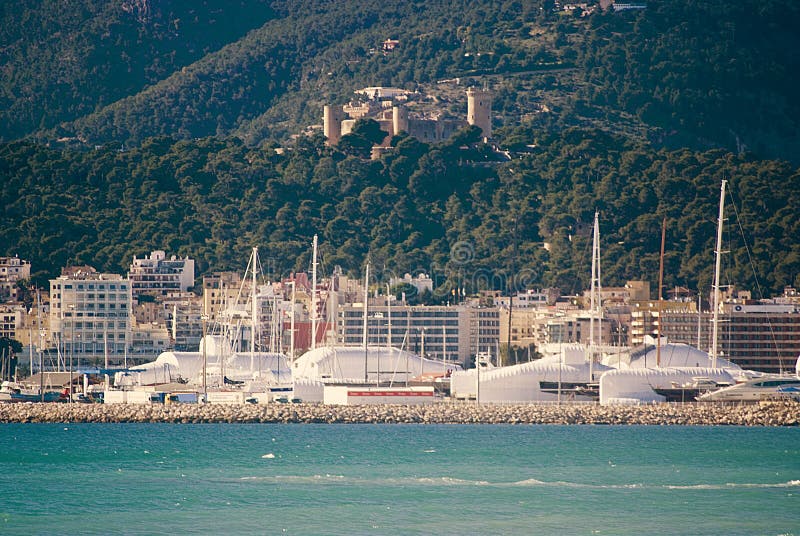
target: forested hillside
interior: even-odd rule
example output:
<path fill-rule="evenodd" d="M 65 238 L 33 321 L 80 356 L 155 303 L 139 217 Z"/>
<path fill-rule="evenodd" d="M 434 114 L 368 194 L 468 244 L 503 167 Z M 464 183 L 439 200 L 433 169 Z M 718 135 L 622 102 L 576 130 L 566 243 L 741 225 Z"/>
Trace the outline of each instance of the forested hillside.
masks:
<path fill-rule="evenodd" d="M 275 15 L 268 1 L 250 0 L 246 1 L 208 0 L 201 2 L 184 2 L 168 0 L 77 0 L 66 2 L 55 0 L 27 0 L 19 2 L 3 2 L 0 12 L 0 140 L 9 140 L 85 116 L 128 96 L 134 95 L 246 34 L 248 30 L 259 27 Z M 100 138 L 92 136 L 93 143 Z"/>
<path fill-rule="evenodd" d="M 800 4 L 773 1 L 654 0 L 643 11 L 597 11 L 584 18 L 554 11 L 552 2 L 430 0 L 410 2 L 299 0 L 183 3 L 166 0 L 75 1 L 32 0 L 0 10 L 0 139 L 8 140 L 31 134 L 44 143 L 66 138 L 91 146 L 105 143 L 138 144 L 148 137 L 162 135 L 185 138 L 235 134 L 253 145 L 268 139 L 285 139 L 320 121 L 322 103 L 347 101 L 357 87 L 391 85 L 436 93 L 442 79 L 488 85 L 496 92 L 495 119 L 498 124 L 513 125 L 533 120 L 555 131 L 572 126 L 600 128 L 666 146 L 752 151 L 764 157 L 800 160 L 800 110 L 791 75 L 800 69 Z M 400 47 L 385 55 L 379 46 L 387 37 L 400 40 Z M 449 105 L 463 116 L 463 100 Z"/>
<path fill-rule="evenodd" d="M 451 143 L 429 146 L 410 138 L 397 138 L 395 151 L 375 162 L 323 146 L 321 137 L 303 138 L 294 150 L 280 156 L 270 149 L 253 149 L 234 139 L 182 141 L 154 137 L 133 151 L 55 151 L 25 142 L 8 143 L 0 151 L 0 198 L 4 206 L 0 227 L 8 253 L 18 252 L 33 262 L 39 277 L 47 278 L 69 263 L 87 263 L 105 270 L 125 272 L 133 256 L 158 248 L 197 259 L 199 271 L 241 268 L 252 245 L 259 245 L 271 278 L 308 267 L 311 236 L 318 233 L 327 270 L 337 264 L 357 276 L 368 258 L 381 276 L 422 270 L 433 274 L 441 288 L 507 288 L 509 274 L 516 273 L 516 286 L 559 286 L 566 291 L 578 291 L 588 284 L 591 223 L 595 209 L 600 212 L 604 282 L 611 285 L 639 278 L 657 281 L 661 220 L 668 218 L 665 285 L 709 289 L 720 178 L 730 177 L 732 196 L 726 240 L 726 278 L 740 286 L 756 288 L 751 259 L 765 291 L 774 292 L 789 284 L 800 284 L 800 245 L 792 237 L 800 236 L 799 170 L 781 162 L 751 160 L 720 151 L 654 150 L 599 131 L 572 131 L 543 139 L 536 153 L 497 166 L 475 166 L 486 154 L 458 148 L 477 133 L 469 129 Z"/>
<path fill-rule="evenodd" d="M 418 270 L 433 273 L 441 290 L 552 286 L 574 293 L 588 285 L 591 220 L 600 211 L 604 283 L 657 278 L 661 220 L 668 218 L 665 283 L 708 292 L 719 186 L 724 177 L 732 183 L 725 274 L 729 282 L 757 290 L 753 267 L 766 294 L 800 283 L 800 201 L 800 110 L 792 78 L 800 68 L 800 5 L 773 1 L 655 0 L 634 11 L 557 12 L 553 2 L 424 0 L 397 2 L 306 0 L 259 1 L 87 0 L 29 0 L 0 7 L 0 255 L 17 254 L 32 261 L 40 284 L 71 262 L 123 273 L 134 256 L 158 249 L 197 258 L 199 271 L 240 268 L 252 245 L 259 246 L 272 276 L 308 267 L 310 238 L 317 232 L 328 271 L 337 264 L 357 275 L 368 258 L 381 276 Z M 377 160 L 368 160 L 369 140 L 356 136 L 331 149 L 310 125 L 321 124 L 323 103 L 347 103 L 355 89 L 378 85 L 397 86 L 427 94 L 442 113 L 461 118 L 466 114 L 465 89 L 475 84 L 493 91 L 494 145 L 512 159 L 479 142 L 473 128 L 442 144 L 428 145 L 407 137 L 393 139 L 394 149 Z M 400 44 L 387 52 L 380 45 L 390 37 Z"/>

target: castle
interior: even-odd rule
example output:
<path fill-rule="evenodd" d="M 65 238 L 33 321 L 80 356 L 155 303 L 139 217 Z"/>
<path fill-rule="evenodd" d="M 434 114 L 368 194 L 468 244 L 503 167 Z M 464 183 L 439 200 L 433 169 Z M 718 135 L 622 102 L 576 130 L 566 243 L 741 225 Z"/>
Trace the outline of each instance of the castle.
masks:
<path fill-rule="evenodd" d="M 467 89 L 467 120 L 442 118 L 438 116 L 422 116 L 411 113 L 405 104 L 411 92 L 397 88 L 371 87 L 356 91 L 370 99 L 366 102 L 351 103 L 343 106 L 325 105 L 324 110 L 323 128 L 328 145 L 337 145 L 342 136 L 351 132 L 356 120 L 363 118 L 373 118 L 387 134 L 384 144 L 388 143 L 392 136 L 404 132 L 426 143 L 444 141 L 460 129 L 469 125 L 481 127 L 483 139 L 491 137 L 491 95 L 489 91 L 473 88 Z"/>

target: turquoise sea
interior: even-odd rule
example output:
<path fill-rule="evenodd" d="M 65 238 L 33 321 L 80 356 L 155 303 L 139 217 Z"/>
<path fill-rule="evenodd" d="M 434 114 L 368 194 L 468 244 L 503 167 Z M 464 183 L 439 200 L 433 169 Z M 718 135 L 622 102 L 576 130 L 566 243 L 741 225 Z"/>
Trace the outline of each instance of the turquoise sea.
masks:
<path fill-rule="evenodd" d="M 800 428 L 590 426 L 420 425 L 88 424 L 0 424 L 0 529 L 5 534 L 408 534 L 503 534 L 800 535 Z"/>

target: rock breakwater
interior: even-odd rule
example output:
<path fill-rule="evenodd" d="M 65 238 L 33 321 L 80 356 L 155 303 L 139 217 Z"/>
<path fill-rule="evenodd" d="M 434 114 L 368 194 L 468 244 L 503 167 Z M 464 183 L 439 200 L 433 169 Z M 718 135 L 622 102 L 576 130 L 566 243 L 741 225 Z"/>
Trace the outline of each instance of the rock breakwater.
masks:
<path fill-rule="evenodd" d="M 445 402 L 430 405 L 412 406 L 389 405 L 335 406 L 316 404 L 220 405 L 179 404 L 169 405 L 80 404 L 48 404 L 32 403 L 0 404 L 0 423 L 208 423 L 409 423 L 432 424 L 582 424 L 605 425 L 729 425 L 752 426 L 800 426 L 800 402 L 776 401 L 743 405 L 699 404 L 668 404 L 628 406 L 570 405 L 527 404 L 523 405 L 484 405 Z"/>

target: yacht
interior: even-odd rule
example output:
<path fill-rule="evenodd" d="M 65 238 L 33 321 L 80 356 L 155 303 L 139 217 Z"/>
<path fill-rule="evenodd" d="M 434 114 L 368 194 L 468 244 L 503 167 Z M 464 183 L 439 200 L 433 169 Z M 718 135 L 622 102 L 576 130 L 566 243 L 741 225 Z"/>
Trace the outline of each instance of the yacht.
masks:
<path fill-rule="evenodd" d="M 0 402 L 53 402 L 66 400 L 66 397 L 60 393 L 55 391 L 46 391 L 42 394 L 38 389 L 28 388 L 12 381 L 3 381 L 0 385 Z"/>
<path fill-rule="evenodd" d="M 700 401 L 716 401 L 749 402 L 765 400 L 782 400 L 787 399 L 800 400 L 800 378 L 795 376 L 777 375 L 764 375 L 727 387 L 702 394 L 696 398 Z"/>

